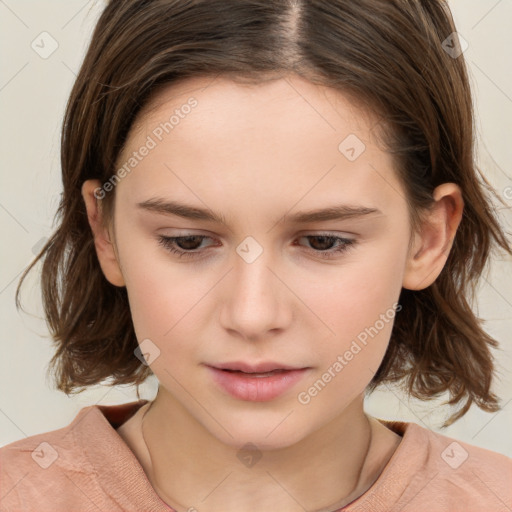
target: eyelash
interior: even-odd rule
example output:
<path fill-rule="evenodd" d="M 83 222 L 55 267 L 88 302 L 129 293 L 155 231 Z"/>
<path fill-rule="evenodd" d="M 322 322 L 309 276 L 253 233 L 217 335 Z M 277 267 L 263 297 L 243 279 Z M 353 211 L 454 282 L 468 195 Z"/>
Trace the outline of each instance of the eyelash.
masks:
<path fill-rule="evenodd" d="M 352 248 L 357 242 L 353 239 L 348 239 L 332 235 L 328 233 L 323 234 L 302 236 L 298 238 L 326 238 L 330 241 L 338 241 L 342 243 L 337 248 L 323 251 L 316 250 L 312 250 L 315 256 L 319 256 L 324 259 L 333 259 L 338 254 L 344 253 Z M 170 237 L 161 235 L 157 237 L 159 243 L 165 249 L 170 252 L 176 254 L 180 257 L 191 258 L 195 257 L 201 251 L 189 251 L 177 249 L 175 245 L 175 241 L 184 240 L 188 238 L 200 238 L 202 243 L 203 240 L 211 237 L 200 235 L 188 235 L 177 237 Z"/>

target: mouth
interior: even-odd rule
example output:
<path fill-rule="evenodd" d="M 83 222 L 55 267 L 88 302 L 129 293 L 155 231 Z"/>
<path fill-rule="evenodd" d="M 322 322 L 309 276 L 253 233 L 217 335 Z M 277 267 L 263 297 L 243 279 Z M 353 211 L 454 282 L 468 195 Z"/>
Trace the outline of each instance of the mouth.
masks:
<path fill-rule="evenodd" d="M 306 367 L 295 366 L 291 366 L 272 361 L 261 362 L 252 364 L 240 361 L 234 361 L 236 362 L 223 363 L 212 365 L 208 365 L 221 370 L 250 374 L 262 374 L 274 372 L 306 369 Z"/>
<path fill-rule="evenodd" d="M 246 401 L 261 402 L 273 400 L 292 388 L 307 374 L 311 367 L 293 367 L 272 362 L 261 363 L 253 365 L 238 362 L 214 365 L 206 365 L 210 372 L 214 382 L 218 385 L 220 390 L 237 399 Z"/>

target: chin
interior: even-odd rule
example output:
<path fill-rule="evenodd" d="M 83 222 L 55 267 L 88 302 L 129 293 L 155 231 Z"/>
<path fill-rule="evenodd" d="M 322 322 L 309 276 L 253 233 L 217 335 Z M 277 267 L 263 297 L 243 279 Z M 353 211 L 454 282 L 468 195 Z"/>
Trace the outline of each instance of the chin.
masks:
<path fill-rule="evenodd" d="M 213 431 L 209 429 L 211 434 L 215 437 L 222 443 L 238 450 L 242 449 L 250 443 L 262 451 L 271 450 L 275 450 L 287 448 L 300 441 L 309 434 L 303 426 L 298 426 L 296 419 L 292 420 L 293 413 L 287 418 L 288 413 L 268 414 L 265 419 L 261 415 L 257 418 L 246 413 L 239 413 L 239 415 L 231 420 L 218 421 L 226 428 L 229 434 L 215 423 Z"/>

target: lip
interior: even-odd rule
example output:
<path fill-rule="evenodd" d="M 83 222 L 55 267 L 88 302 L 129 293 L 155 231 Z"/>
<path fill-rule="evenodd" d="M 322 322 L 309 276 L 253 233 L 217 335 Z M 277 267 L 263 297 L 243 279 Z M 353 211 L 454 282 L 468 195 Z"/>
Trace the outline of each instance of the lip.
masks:
<path fill-rule="evenodd" d="M 235 398 L 246 401 L 259 402 L 263 402 L 272 400 L 280 396 L 297 384 L 311 368 L 294 368 L 284 365 L 277 365 L 274 363 L 263 363 L 254 365 L 229 364 L 225 365 L 212 366 L 206 365 L 212 377 L 212 380 L 226 393 Z M 256 377 L 249 374 L 253 373 L 262 373 L 274 370 L 282 370 L 272 375 Z M 243 367 L 247 370 L 246 374 L 244 370 L 239 370 L 230 366 L 236 366 Z"/>
<path fill-rule="evenodd" d="M 219 369 L 239 371 L 247 373 L 260 373 L 267 372 L 275 370 L 295 370 L 302 369 L 302 367 L 294 367 L 272 361 L 261 362 L 256 364 L 251 364 L 241 361 L 234 361 L 236 362 L 220 363 L 221 364 L 207 365 Z"/>

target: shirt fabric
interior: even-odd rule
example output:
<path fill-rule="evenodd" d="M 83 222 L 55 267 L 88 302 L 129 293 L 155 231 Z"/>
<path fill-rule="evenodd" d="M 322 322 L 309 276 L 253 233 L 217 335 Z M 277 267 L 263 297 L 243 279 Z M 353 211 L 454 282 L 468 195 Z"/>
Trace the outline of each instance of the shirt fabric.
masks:
<path fill-rule="evenodd" d="M 0 510 L 7 512 L 29 511 L 46 512 L 100 512 L 127 511 L 176 512 L 157 495 L 136 457 L 118 433 L 116 429 L 134 414 L 147 400 L 111 406 L 94 405 L 82 408 L 72 422 L 64 428 L 28 437 L 0 448 Z M 512 508 L 512 459 L 498 453 L 464 443 L 431 431 L 414 423 L 395 422 L 378 419 L 382 424 L 402 437 L 400 444 L 376 481 L 364 494 L 337 512 L 454 512 L 459 511 L 510 512 Z"/>

